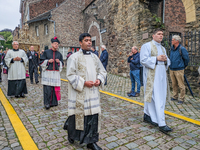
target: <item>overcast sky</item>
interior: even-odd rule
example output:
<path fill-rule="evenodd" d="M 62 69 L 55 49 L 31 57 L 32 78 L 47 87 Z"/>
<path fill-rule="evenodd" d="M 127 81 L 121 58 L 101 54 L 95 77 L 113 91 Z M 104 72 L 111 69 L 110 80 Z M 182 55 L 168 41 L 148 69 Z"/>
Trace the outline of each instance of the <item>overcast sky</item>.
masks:
<path fill-rule="evenodd" d="M 18 26 L 19 23 L 20 25 L 20 14 L 19 10 L 20 4 L 20 0 L 0 0 L 0 31 L 6 28 L 13 30 L 14 30 L 16 26 Z"/>

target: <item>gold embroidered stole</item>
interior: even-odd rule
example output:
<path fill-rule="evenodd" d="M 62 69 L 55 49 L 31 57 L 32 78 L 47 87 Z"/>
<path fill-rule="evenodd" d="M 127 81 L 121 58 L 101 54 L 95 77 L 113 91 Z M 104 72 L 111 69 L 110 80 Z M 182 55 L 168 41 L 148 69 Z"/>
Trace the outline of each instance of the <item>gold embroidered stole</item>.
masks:
<path fill-rule="evenodd" d="M 76 130 L 82 130 L 83 132 L 84 128 L 84 102 L 86 94 L 85 88 L 84 86 L 82 92 L 77 91 L 76 104 L 75 116 L 75 120 Z M 86 80 L 86 69 L 87 71 L 86 64 L 86 60 L 83 54 L 82 50 L 78 51 L 80 52 L 76 52 L 79 53 L 78 56 L 78 65 L 77 74 L 85 80 Z M 98 70 L 98 63 L 94 56 L 92 56 L 93 58 L 96 69 L 97 72 Z M 100 123 L 98 120 L 99 124 L 99 131 L 100 129 Z M 100 113 L 99 115 L 99 121 L 100 119 Z"/>
<path fill-rule="evenodd" d="M 150 103 L 152 99 L 152 95 L 154 86 L 154 79 L 155 77 L 156 65 L 154 69 L 150 69 L 150 67 L 148 70 L 147 81 L 145 95 L 144 100 L 145 102 L 149 102 Z M 156 46 L 153 42 L 152 40 L 151 42 L 151 57 L 157 57 L 158 53 L 157 47 Z M 169 85 L 168 78 L 166 79 L 167 81 L 167 98 L 169 101 L 170 96 Z M 163 54 L 165 54 L 165 52 L 162 46 L 161 47 Z"/>

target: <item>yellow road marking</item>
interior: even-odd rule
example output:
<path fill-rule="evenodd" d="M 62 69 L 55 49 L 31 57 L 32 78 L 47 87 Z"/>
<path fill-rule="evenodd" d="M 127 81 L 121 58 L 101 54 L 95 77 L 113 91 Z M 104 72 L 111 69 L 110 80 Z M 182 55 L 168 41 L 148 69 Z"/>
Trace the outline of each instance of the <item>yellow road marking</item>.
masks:
<path fill-rule="evenodd" d="M 167 111 L 165 111 L 165 114 L 172 116 L 176 118 L 178 118 L 184 120 L 188 122 L 190 122 L 194 124 L 200 125 L 200 121 L 189 118 L 181 115 L 177 114 Z M 117 95 L 112 93 L 100 90 L 100 92 L 108 95 L 122 99 L 126 101 L 127 101 L 137 104 L 141 106 L 144 106 L 144 103 L 139 102 L 128 98 Z M 60 79 L 63 81 L 68 82 L 68 80 L 64 79 Z"/>
<path fill-rule="evenodd" d="M 10 103 L 9 102 L 5 96 L 3 92 L 0 87 L 0 100 L 4 107 L 6 111 L 12 125 L 15 131 L 22 146 L 24 150 L 38 150 L 37 146 L 36 145 L 30 136 L 28 132 L 21 121 L 17 114 Z"/>

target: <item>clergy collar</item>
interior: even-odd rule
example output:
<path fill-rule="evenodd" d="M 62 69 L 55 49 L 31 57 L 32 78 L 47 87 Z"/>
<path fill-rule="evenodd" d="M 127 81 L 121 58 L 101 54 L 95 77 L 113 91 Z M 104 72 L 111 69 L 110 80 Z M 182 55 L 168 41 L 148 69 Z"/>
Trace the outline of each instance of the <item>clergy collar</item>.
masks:
<path fill-rule="evenodd" d="M 13 49 L 13 51 L 19 51 L 19 49 L 15 50 L 17 49 Z"/>
<path fill-rule="evenodd" d="M 154 40 L 153 41 L 155 45 L 161 45 L 161 43 L 159 43 Z"/>
<path fill-rule="evenodd" d="M 91 51 L 89 50 L 84 50 L 82 49 L 83 54 L 86 55 L 90 55 L 91 53 Z"/>

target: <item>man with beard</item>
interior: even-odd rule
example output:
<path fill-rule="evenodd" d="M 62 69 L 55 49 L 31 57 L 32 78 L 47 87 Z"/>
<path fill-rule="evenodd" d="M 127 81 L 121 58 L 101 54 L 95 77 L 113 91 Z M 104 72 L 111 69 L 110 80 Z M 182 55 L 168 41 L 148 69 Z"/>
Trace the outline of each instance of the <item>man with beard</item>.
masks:
<path fill-rule="evenodd" d="M 8 51 L 5 57 L 5 62 L 8 68 L 8 91 L 7 95 L 10 96 L 15 96 L 16 98 L 23 97 L 24 99 L 25 95 L 23 94 L 27 94 L 26 80 L 25 71 L 25 67 L 28 61 L 27 55 L 26 54 L 24 50 L 19 49 L 19 44 L 17 41 L 13 41 L 12 45 L 13 47 L 13 49 Z"/>
<path fill-rule="evenodd" d="M 62 54 L 58 51 L 58 47 L 60 43 L 60 42 L 57 37 L 53 38 L 52 37 L 51 42 L 52 48 L 48 50 L 45 50 L 43 54 L 40 59 L 40 64 L 42 68 L 42 75 L 41 84 L 43 84 L 44 101 L 44 105 L 46 109 L 49 109 L 50 107 L 57 106 L 60 95 L 60 88 L 61 84 L 60 77 L 60 73 L 62 70 L 63 63 L 63 59 Z"/>
<path fill-rule="evenodd" d="M 68 139 L 70 143 L 74 143 L 74 139 L 80 141 L 80 144 L 85 143 L 87 144 L 87 148 L 94 150 L 102 150 L 96 143 L 99 139 L 100 121 L 100 115 L 101 111 L 100 104 L 100 99 L 99 88 L 104 86 L 106 79 L 106 75 L 107 73 L 98 57 L 93 53 L 90 50 L 92 42 L 91 41 L 91 35 L 87 33 L 82 33 L 79 38 L 79 42 L 81 46 L 80 50 L 69 57 L 68 61 L 67 70 L 67 79 L 69 80 L 68 89 L 68 114 L 69 116 L 67 120 Z"/>
<path fill-rule="evenodd" d="M 159 130 L 166 133 L 172 131 L 172 129 L 167 126 L 165 120 L 165 116 L 164 112 L 166 100 L 167 96 L 169 100 L 169 85 L 167 79 L 167 75 L 166 71 L 169 65 L 170 65 L 170 61 L 166 54 L 166 50 L 165 49 L 161 44 L 161 42 L 163 38 L 163 31 L 160 29 L 156 29 L 153 34 L 153 40 L 149 42 L 144 44 L 141 48 L 140 57 L 140 61 L 144 68 L 143 67 L 144 91 L 144 121 L 150 123 L 155 126 L 159 126 Z"/>

